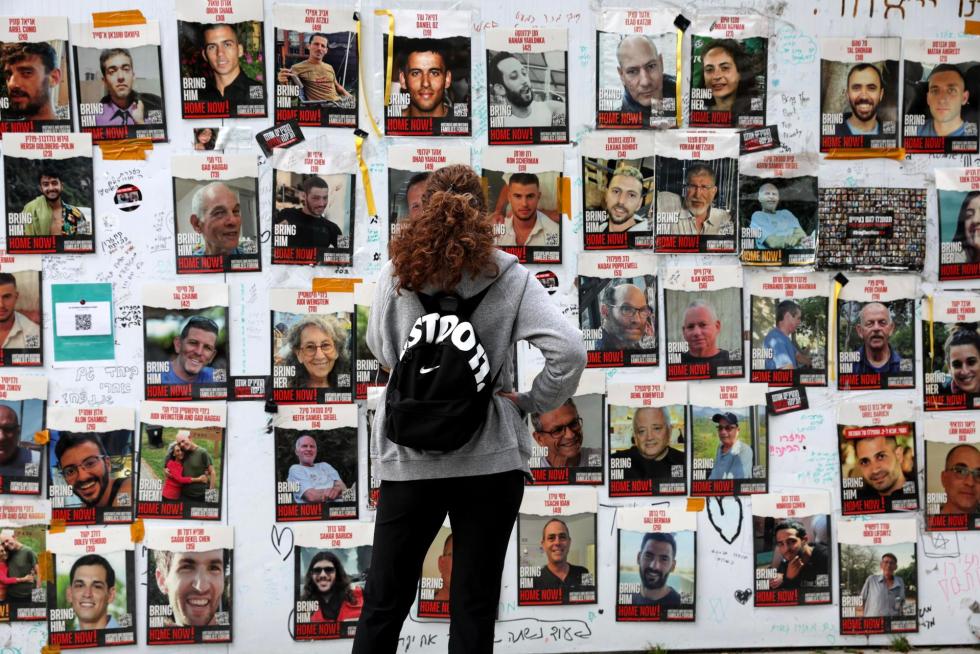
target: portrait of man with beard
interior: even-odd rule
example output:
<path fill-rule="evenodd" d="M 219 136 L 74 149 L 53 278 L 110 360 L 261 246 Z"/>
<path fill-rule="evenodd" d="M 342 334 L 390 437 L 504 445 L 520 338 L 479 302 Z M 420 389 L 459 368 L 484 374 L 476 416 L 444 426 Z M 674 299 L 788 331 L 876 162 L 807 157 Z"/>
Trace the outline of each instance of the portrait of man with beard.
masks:
<path fill-rule="evenodd" d="M 836 127 L 835 136 L 864 135 L 877 135 L 882 133 L 878 114 L 879 106 L 884 98 L 885 91 L 882 75 L 878 68 L 872 64 L 864 62 L 854 65 L 848 73 L 845 91 L 845 95 L 851 111 L 844 114 L 844 120 Z"/>
<path fill-rule="evenodd" d="M 537 98 L 527 66 L 513 53 L 502 51 L 493 55 L 488 64 L 488 90 L 491 94 L 491 104 L 504 105 L 510 108 L 502 113 L 502 127 L 548 127 L 565 125 L 567 111 L 563 103 L 554 100 Z"/>
<path fill-rule="evenodd" d="M 676 608 L 681 606 L 681 596 L 675 589 L 667 584 L 670 575 L 676 567 L 677 544 L 672 533 L 646 533 L 643 538 L 636 560 L 638 565 L 642 588 L 639 592 L 630 593 L 630 605 L 659 605 L 665 608 Z"/>
<path fill-rule="evenodd" d="M 58 115 L 52 101 L 52 91 L 60 85 L 63 75 L 55 49 L 48 42 L 19 42 L 3 44 L 0 54 L 0 68 L 6 83 L 6 95 L 10 106 L 2 111 L 3 120 L 57 121 L 67 118 Z"/>
<path fill-rule="evenodd" d="M 112 478 L 112 460 L 101 438 L 97 434 L 65 432 L 60 432 L 54 450 L 54 456 L 64 481 L 71 486 L 73 493 L 88 507 L 132 507 L 132 477 Z"/>

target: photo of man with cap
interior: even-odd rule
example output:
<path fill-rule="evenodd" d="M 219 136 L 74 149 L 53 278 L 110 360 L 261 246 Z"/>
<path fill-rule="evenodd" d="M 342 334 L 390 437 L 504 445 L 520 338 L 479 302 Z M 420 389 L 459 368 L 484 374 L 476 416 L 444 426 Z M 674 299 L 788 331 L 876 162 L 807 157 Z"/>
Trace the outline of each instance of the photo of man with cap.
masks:
<path fill-rule="evenodd" d="M 746 479 L 752 477 L 753 459 L 753 453 L 752 448 L 739 440 L 739 418 L 731 412 L 715 413 L 711 419 L 717 424 L 719 443 L 717 448 L 712 469 L 708 479 L 712 480 L 733 479 Z"/>

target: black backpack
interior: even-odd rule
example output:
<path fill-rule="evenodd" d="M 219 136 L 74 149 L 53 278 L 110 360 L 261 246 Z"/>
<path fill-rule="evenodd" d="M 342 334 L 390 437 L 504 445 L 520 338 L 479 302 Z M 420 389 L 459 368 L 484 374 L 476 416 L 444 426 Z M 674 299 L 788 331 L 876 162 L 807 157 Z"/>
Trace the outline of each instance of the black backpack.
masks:
<path fill-rule="evenodd" d="M 485 420 L 497 376 L 490 377 L 490 361 L 469 319 L 494 284 L 474 296 L 465 300 L 453 294 L 441 293 L 434 295 L 417 294 L 425 312 L 415 323 L 390 376 L 385 399 L 385 434 L 388 439 L 401 446 L 422 450 L 453 451 L 464 445 L 479 431 Z"/>

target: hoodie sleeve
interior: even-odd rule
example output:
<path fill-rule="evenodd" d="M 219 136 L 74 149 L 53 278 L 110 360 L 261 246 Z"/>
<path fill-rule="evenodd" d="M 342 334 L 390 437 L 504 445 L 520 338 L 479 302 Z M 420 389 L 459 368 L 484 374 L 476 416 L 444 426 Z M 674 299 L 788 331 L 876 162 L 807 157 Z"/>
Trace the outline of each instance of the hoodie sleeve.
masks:
<path fill-rule="evenodd" d="M 526 412 L 543 413 L 557 408 L 575 393 L 581 375 L 586 365 L 586 349 L 579 330 L 572 325 L 536 278 L 528 273 L 518 311 L 514 333 L 514 341 L 525 340 L 541 351 L 545 361 L 544 367 L 533 380 L 530 391 L 518 394 L 518 405 Z"/>

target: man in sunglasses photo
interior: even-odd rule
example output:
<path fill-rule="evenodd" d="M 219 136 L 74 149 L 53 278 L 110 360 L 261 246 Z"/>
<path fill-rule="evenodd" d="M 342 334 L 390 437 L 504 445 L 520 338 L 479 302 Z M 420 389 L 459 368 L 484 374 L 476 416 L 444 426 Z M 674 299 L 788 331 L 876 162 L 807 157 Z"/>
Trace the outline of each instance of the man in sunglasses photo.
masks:
<path fill-rule="evenodd" d="M 55 447 L 55 456 L 64 479 L 71 487 L 74 493 L 87 507 L 130 507 L 132 503 L 132 477 L 112 478 L 112 465 L 110 457 L 100 437 L 95 434 L 84 433 L 62 432 Z"/>

